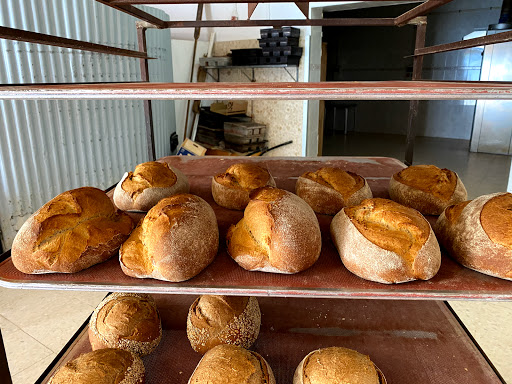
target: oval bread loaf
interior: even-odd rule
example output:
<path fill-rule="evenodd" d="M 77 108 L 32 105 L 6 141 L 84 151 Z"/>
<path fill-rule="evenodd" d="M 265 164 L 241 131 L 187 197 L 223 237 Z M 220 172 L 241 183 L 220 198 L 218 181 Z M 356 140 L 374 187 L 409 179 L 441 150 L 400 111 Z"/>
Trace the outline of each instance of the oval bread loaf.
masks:
<path fill-rule="evenodd" d="M 485 274 L 505 279 L 512 281 L 512 193 L 496 193 L 488 195 L 481 196 L 474 200 L 461 203 L 448 207 L 439 217 L 434 228 L 440 242 L 448 251 L 451 256 L 461 264 L 469 268 Z"/>
<path fill-rule="evenodd" d="M 426 215 L 440 215 L 447 206 L 467 200 L 467 193 L 465 187 L 456 173 L 447 169 L 441 169 L 433 165 L 419 165 L 415 166 L 411 166 L 393 175 L 390 180 L 389 193 L 391 199 L 403 205 L 413 208 Z"/>
<path fill-rule="evenodd" d="M 45 204 L 28 219 L 19 230 L 12 245 L 11 255 L 14 266 L 22 272 L 29 274 L 37 274 L 58 272 L 63 273 L 74 273 L 107 260 L 116 253 L 121 244 L 127 239 L 133 228 L 133 222 L 127 214 L 117 210 L 106 194 L 100 189 L 89 187 L 84 187 L 65 192 L 57 196 Z"/>
<path fill-rule="evenodd" d="M 361 278 L 382 283 L 399 283 L 419 279 L 426 280 L 431 278 L 438 272 L 441 262 L 441 255 L 439 245 L 428 221 L 417 211 L 386 199 L 375 198 L 363 201 L 360 205 L 345 208 L 336 215 L 331 223 L 331 235 L 343 263 L 347 269 Z"/>
<path fill-rule="evenodd" d="M 134 171 L 125 173 L 120 181 L 115 188 L 113 200 L 117 207 L 126 211 L 148 211 L 162 199 L 177 194 L 189 192 L 189 184 L 186 176 L 179 170 L 164 162 L 151 161 L 137 165 Z"/>
<path fill-rule="evenodd" d="M 296 185 L 296 194 L 310 205 L 315 212 L 322 214 L 334 215 L 340 211 L 343 207 L 348 206 L 356 205 L 365 199 L 373 197 L 367 182 L 363 177 L 349 171 L 345 171 L 340 168 L 325 167 L 313 172 L 307 172 L 298 178 Z"/>
<path fill-rule="evenodd" d="M 237 224 L 230 227 L 226 236 L 228 252 L 235 261 L 246 270 L 281 273 L 295 273 L 305 270 L 314 264 L 320 255 L 321 245 L 321 234 L 317 218 L 310 206 L 297 196 L 287 191 L 271 187 L 264 187 L 251 192 L 251 200 L 244 212 L 244 216 Z"/>
<path fill-rule="evenodd" d="M 248 163 L 238 163 L 232 165 L 223 173 L 215 175 L 212 180 L 212 195 L 216 203 L 221 206 L 229 209 L 242 210 L 246 207 L 250 200 L 249 195 L 252 190 L 266 186 L 276 186 L 275 182 L 268 170 L 254 164 Z"/>
<path fill-rule="evenodd" d="M 219 240 L 218 226 L 215 214 L 210 205 L 200 197 L 189 194 L 180 194 L 163 199 L 149 211 L 142 221 L 129 238 L 122 246 L 120 250 L 120 262 L 123 272 L 129 276 L 140 278 L 152 278 L 174 282 L 178 282 L 190 279 L 198 274 L 212 262 L 217 253 Z"/>

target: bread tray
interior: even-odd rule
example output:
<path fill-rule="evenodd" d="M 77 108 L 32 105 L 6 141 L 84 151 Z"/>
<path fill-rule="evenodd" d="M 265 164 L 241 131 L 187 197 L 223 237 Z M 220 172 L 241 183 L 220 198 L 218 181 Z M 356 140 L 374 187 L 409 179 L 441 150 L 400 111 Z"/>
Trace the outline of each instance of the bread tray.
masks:
<path fill-rule="evenodd" d="M 512 282 L 488 276 L 463 267 L 443 253 L 441 269 L 432 280 L 390 285 L 375 283 L 359 278 L 345 269 L 330 238 L 329 227 L 332 216 L 317 215 L 321 228 L 323 245 L 320 257 L 316 264 L 304 272 L 292 275 L 245 271 L 234 262 L 226 252 L 225 235 L 230 225 L 238 222 L 243 216 L 243 212 L 225 209 L 215 204 L 211 195 L 211 183 L 212 175 L 223 172 L 233 163 L 244 161 L 257 163 L 268 168 L 279 187 L 293 192 L 298 176 L 307 171 L 315 170 L 323 166 L 337 166 L 357 173 L 366 178 L 375 197 L 388 197 L 387 188 L 390 176 L 405 167 L 400 161 L 391 158 L 375 157 L 270 158 L 260 157 L 178 157 L 162 158 L 188 175 L 192 193 L 200 196 L 212 205 L 217 216 L 221 238 L 219 252 L 214 262 L 193 279 L 180 283 L 172 283 L 151 279 L 137 279 L 124 275 L 116 257 L 75 274 L 60 274 L 26 275 L 16 270 L 12 263 L 9 250 L 0 258 L 0 285 L 8 288 L 114 291 L 178 294 L 222 294 L 235 295 L 342 298 L 401 299 L 422 299 L 445 300 L 465 299 L 484 300 L 512 300 Z M 142 215 L 133 214 L 140 219 Z"/>

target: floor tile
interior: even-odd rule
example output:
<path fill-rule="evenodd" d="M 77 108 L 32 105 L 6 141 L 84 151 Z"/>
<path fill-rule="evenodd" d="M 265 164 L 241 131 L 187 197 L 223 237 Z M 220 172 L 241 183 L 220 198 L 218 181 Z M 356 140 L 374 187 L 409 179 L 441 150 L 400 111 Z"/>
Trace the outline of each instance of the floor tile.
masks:
<path fill-rule="evenodd" d="M 41 375 L 45 370 L 51 363 L 57 354 L 52 354 L 42 359 L 28 368 L 18 373 L 12 377 L 13 384 L 33 384 Z"/>

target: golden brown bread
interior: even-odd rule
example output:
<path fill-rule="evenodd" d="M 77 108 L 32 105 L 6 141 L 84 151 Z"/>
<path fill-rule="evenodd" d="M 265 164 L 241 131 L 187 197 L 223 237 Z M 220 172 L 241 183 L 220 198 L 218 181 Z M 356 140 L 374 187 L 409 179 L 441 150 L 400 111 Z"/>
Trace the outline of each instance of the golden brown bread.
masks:
<path fill-rule="evenodd" d="M 50 384 L 143 384 L 144 382 L 144 366 L 142 360 L 136 355 L 131 352 L 119 349 L 108 348 L 98 350 L 83 354 L 59 368 L 49 381 Z"/>
<path fill-rule="evenodd" d="M 365 279 L 383 283 L 399 283 L 419 279 L 426 280 L 432 278 L 440 268 L 441 256 L 439 246 L 430 225 L 422 215 L 413 209 L 401 205 L 390 200 L 376 198 L 363 201 L 360 205 L 345 208 L 336 215 L 331 223 L 331 235 L 345 267 L 353 273 Z"/>
<path fill-rule="evenodd" d="M 125 173 L 115 189 L 113 199 L 117 207 L 126 211 L 148 211 L 162 199 L 176 194 L 189 192 L 189 186 L 187 178 L 182 172 L 175 168 L 164 162 L 151 161 L 137 165 L 134 171 Z"/>
<path fill-rule="evenodd" d="M 392 200 L 415 209 L 423 214 L 430 215 L 440 215 L 447 206 L 467 200 L 467 192 L 462 182 L 456 173 L 447 169 L 441 169 L 433 165 L 418 165 L 416 166 L 411 166 L 393 175 L 390 180 L 389 193 Z"/>
<path fill-rule="evenodd" d="M 358 352 L 350 349 L 339 347 L 329 347 L 310 352 L 300 363 L 295 372 L 293 379 L 293 384 L 385 384 L 386 382 L 383 374 L 374 364 L 369 357 Z"/>
<path fill-rule="evenodd" d="M 120 245 L 127 239 L 133 228 L 133 223 L 130 217 L 124 213 L 117 210 L 105 193 L 97 188 L 85 187 L 65 192 L 57 196 L 45 204 L 26 221 L 18 232 L 13 242 L 11 254 L 15 267 L 22 272 L 30 274 L 53 273 L 53 272 L 74 273 L 106 260 L 115 254 Z"/>
<path fill-rule="evenodd" d="M 187 384 L 276 384 L 271 368 L 262 356 L 257 353 L 234 345 L 223 344 L 215 347 L 208 351 L 203 357 L 197 366 Z"/>
<path fill-rule="evenodd" d="M 141 278 L 152 278 L 175 282 L 187 280 L 195 276 L 213 261 L 218 249 L 219 236 L 216 216 L 210 205 L 200 197 L 189 194 L 180 194 L 163 199 L 149 211 L 145 217 L 129 238 L 122 246 L 120 250 L 120 262 L 123 272 L 129 276 Z"/>
<path fill-rule="evenodd" d="M 255 297 L 204 295 L 195 300 L 189 310 L 187 320 L 187 335 L 192 347 L 195 351 L 203 354 L 212 348 L 220 344 L 232 344 L 246 348 L 250 348 L 256 340 L 258 336 L 261 322 L 261 315 L 258 303 Z"/>
<path fill-rule="evenodd" d="M 250 199 L 249 195 L 252 190 L 269 185 L 275 187 L 275 182 L 268 170 L 251 163 L 238 163 L 232 165 L 223 173 L 215 175 L 212 180 L 212 195 L 216 203 L 221 206 L 230 209 L 243 210 L 247 205 Z"/>
<path fill-rule="evenodd" d="M 97 306 L 90 319 L 88 332 L 91 345 L 93 350 L 105 348 L 117 348 L 130 351 L 140 356 L 144 356 L 152 352 L 158 345 L 162 336 L 162 330 L 161 323 L 154 299 L 150 295 L 134 293 L 113 293 L 107 297 Z"/>
<path fill-rule="evenodd" d="M 340 168 L 325 167 L 313 172 L 307 172 L 298 178 L 296 185 L 296 194 L 309 204 L 315 212 L 322 214 L 334 215 L 340 211 L 343 207 L 359 204 L 362 200 L 372 197 L 372 193 L 365 179 L 354 173 L 345 171 Z"/>
<path fill-rule="evenodd" d="M 265 187 L 252 191 L 251 200 L 244 212 L 244 218 L 230 227 L 226 236 L 228 252 L 239 265 L 248 270 L 281 273 L 296 273 L 307 269 L 317 261 L 321 248 L 321 234 L 317 218 L 310 206 L 297 196 L 287 191 L 271 187 Z"/>
<path fill-rule="evenodd" d="M 448 251 L 450 256 L 466 267 L 489 275 L 505 279 L 512 280 L 512 237 L 510 228 L 512 228 L 512 193 L 498 193 L 481 196 L 476 199 L 448 207 L 439 217 L 434 228 L 439 241 Z"/>

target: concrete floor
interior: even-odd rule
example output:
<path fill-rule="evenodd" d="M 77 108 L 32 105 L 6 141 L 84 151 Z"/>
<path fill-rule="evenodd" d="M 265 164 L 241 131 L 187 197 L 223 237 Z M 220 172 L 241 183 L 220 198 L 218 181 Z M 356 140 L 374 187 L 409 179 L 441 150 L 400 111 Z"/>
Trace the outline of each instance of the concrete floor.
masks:
<path fill-rule="evenodd" d="M 14 384 L 30 384 L 34 382 L 105 295 L 100 292 L 72 292 L 16 290 L 0 288 L 0 326 L 4 340 L 8 361 Z M 465 183 L 471 198 L 483 194 L 506 190 L 510 164 L 510 158 L 505 156 L 468 153 L 467 141 L 426 138 L 418 138 L 414 164 L 434 164 L 452 169 L 457 172 Z M 478 342 L 506 380 L 512 382 L 512 347 L 512 330 L 508 322 L 512 317 L 512 303 L 478 302 L 450 302 Z M 404 146 L 404 137 L 391 135 L 351 134 L 326 137 L 324 155 L 371 155 L 395 157 L 403 160 Z"/>

